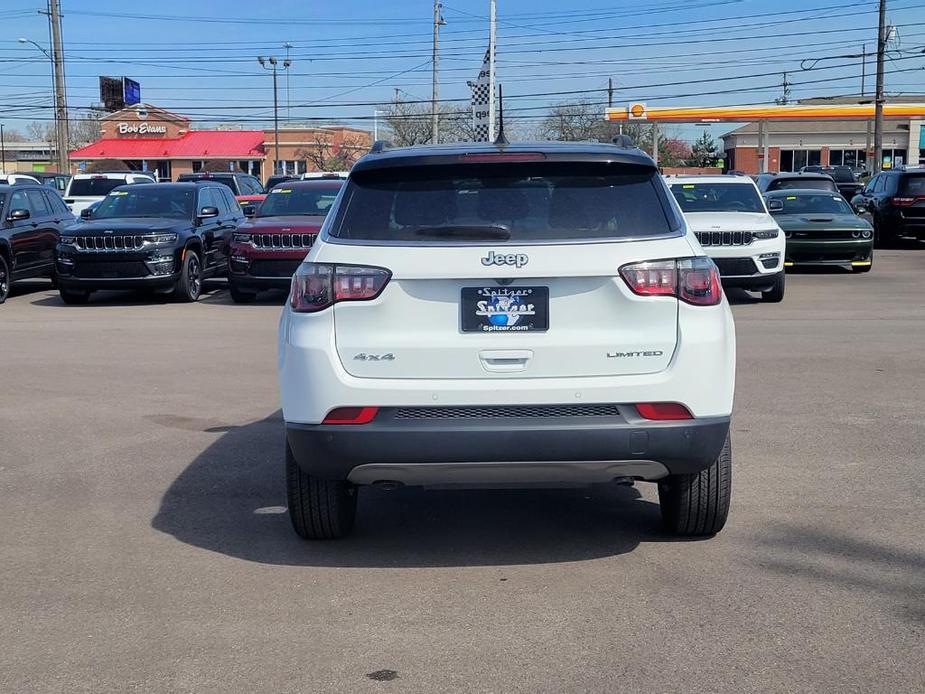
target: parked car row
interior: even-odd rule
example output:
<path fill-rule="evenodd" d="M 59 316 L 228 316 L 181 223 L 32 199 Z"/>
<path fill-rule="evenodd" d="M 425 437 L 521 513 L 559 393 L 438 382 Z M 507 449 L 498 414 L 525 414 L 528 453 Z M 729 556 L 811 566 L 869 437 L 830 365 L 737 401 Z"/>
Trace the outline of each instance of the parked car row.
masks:
<path fill-rule="evenodd" d="M 778 302 L 784 298 L 785 268 L 797 265 L 833 265 L 859 272 L 870 271 L 873 260 L 874 231 L 869 222 L 857 215 L 844 199 L 830 176 L 809 172 L 773 175 L 755 182 L 744 176 L 668 176 L 669 187 L 701 245 L 718 267 L 724 285 L 759 292 L 765 301 Z M 758 190 L 764 187 L 764 197 Z"/>
<path fill-rule="evenodd" d="M 49 277 L 58 287 L 63 302 L 70 304 L 86 303 L 93 292 L 102 289 L 132 289 L 171 295 L 183 301 L 197 301 L 205 279 L 229 275 L 232 298 L 238 303 L 253 301 L 261 289 L 288 288 L 291 276 L 311 246 L 344 181 L 338 179 L 320 178 L 286 184 L 271 190 L 252 220 L 248 220 L 231 187 L 208 176 L 181 183 L 155 183 L 149 176 L 123 173 L 75 175 L 69 188 L 80 194 L 70 199 L 81 209 L 78 220 L 55 189 L 35 183 L 0 186 L 0 212 L 4 221 L 0 241 L 0 304 L 7 298 L 12 281 L 35 277 Z"/>

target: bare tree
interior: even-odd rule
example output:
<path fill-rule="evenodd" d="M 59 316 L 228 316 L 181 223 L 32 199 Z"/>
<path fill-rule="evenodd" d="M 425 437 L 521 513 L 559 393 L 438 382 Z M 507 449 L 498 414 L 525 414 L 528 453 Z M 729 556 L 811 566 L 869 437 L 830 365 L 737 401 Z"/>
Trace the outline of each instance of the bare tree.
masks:
<path fill-rule="evenodd" d="M 4 129 L 4 140 L 7 142 L 21 142 L 27 140 L 23 133 L 16 129 Z"/>
<path fill-rule="evenodd" d="M 33 121 L 26 126 L 26 133 L 29 139 L 35 141 L 51 142 L 55 140 L 55 131 L 53 123 L 38 121 Z"/>
<path fill-rule="evenodd" d="M 431 143 L 432 137 L 431 113 L 428 105 L 403 101 L 398 97 L 382 109 L 385 113 L 385 121 L 391 134 L 390 139 L 392 143 L 398 146 L 408 146 Z"/>
<path fill-rule="evenodd" d="M 539 125 L 537 134 L 541 139 L 565 141 L 609 141 L 613 137 L 610 126 L 604 118 L 603 109 L 589 101 L 584 100 L 576 102 L 564 102 L 552 107 L 547 116 Z"/>
<path fill-rule="evenodd" d="M 333 133 L 318 129 L 308 144 L 296 150 L 295 159 L 308 162 L 314 170 L 325 171 L 334 171 L 349 170 L 352 166 L 367 149 L 366 139 L 361 136 L 345 136 L 340 142 L 335 139 Z"/>
<path fill-rule="evenodd" d="M 86 115 L 69 121 L 68 136 L 69 134 L 69 147 L 73 149 L 86 145 L 99 139 L 101 135 L 100 117 L 98 113 L 90 110 Z"/>

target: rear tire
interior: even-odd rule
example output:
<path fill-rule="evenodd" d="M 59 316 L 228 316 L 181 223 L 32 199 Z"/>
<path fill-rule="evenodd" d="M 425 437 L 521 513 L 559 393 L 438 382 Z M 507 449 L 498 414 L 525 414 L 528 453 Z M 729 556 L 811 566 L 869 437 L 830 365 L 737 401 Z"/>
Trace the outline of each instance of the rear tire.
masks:
<path fill-rule="evenodd" d="M 229 292 L 234 303 L 242 304 L 247 303 L 253 303 L 257 297 L 257 293 L 245 291 L 239 288 L 234 283 L 229 283 Z"/>
<path fill-rule="evenodd" d="M 309 540 L 338 539 L 347 536 L 352 530 L 355 518 L 357 501 L 357 491 L 355 486 L 346 481 L 321 479 L 307 473 L 300 468 L 287 442 L 286 449 L 286 471 L 288 506 L 289 514 L 294 530 L 301 538 Z"/>
<path fill-rule="evenodd" d="M 707 468 L 696 474 L 671 475 L 659 482 L 659 497 L 662 516 L 666 529 L 671 533 L 682 536 L 702 536 L 716 534 L 724 527 L 730 507 L 732 463 L 731 445 L 728 434 L 723 448 L 715 461 Z"/>
<path fill-rule="evenodd" d="M 199 299 L 202 289 L 202 269 L 200 260 L 196 252 L 187 250 L 182 265 L 180 277 L 177 282 L 173 294 L 179 301 L 190 303 L 195 302 Z"/>
<path fill-rule="evenodd" d="M 11 275 L 8 262 L 4 256 L 0 253 L 0 305 L 5 302 L 9 295 L 11 283 Z"/>
<path fill-rule="evenodd" d="M 72 305 L 82 305 L 88 303 L 90 295 L 90 292 L 86 290 L 69 290 L 59 287 L 59 294 L 61 299 L 65 304 Z"/>
<path fill-rule="evenodd" d="M 783 301 L 785 290 L 785 272 L 781 271 L 776 277 L 773 287 L 770 290 L 762 292 L 762 301 L 770 303 L 777 303 Z"/>

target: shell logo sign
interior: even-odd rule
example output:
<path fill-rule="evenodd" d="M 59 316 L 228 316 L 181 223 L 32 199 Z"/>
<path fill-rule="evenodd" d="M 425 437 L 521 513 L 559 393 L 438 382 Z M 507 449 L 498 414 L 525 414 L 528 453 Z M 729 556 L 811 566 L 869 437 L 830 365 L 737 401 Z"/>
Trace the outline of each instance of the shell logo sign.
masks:
<path fill-rule="evenodd" d="M 647 111 L 645 103 L 634 102 L 636 103 L 630 103 L 627 109 L 627 116 L 628 120 L 647 120 Z"/>

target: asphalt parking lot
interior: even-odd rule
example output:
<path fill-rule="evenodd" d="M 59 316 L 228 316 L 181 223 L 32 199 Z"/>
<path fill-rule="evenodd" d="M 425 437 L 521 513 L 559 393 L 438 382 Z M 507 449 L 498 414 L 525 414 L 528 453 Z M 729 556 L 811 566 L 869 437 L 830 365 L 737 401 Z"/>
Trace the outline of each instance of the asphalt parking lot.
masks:
<path fill-rule="evenodd" d="M 277 298 L 246 306 L 232 305 L 225 290 L 216 288 L 197 304 L 145 303 L 126 293 L 96 294 L 89 306 L 64 306 L 45 282 L 20 285 L 0 311 L 0 529 L 0 692 L 921 692 L 925 686 L 925 293 L 925 250 L 881 251 L 867 276 L 837 272 L 792 274 L 784 303 L 767 306 L 733 294 L 739 349 L 737 400 L 733 426 L 734 490 L 730 522 L 720 536 L 704 541 L 677 541 L 661 533 L 654 486 L 564 491 L 362 491 L 356 534 L 345 542 L 306 544 L 296 539 L 285 513 L 282 430 L 275 379 Z"/>

